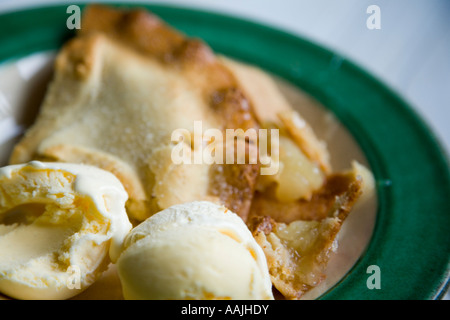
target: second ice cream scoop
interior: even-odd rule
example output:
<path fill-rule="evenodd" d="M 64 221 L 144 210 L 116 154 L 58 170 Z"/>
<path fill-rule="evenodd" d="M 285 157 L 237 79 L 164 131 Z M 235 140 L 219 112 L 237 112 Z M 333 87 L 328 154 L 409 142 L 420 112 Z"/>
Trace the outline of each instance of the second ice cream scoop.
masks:
<path fill-rule="evenodd" d="M 249 230 L 240 217 L 222 206 L 210 202 L 202 201 L 175 205 L 152 216 L 132 230 L 125 239 L 124 249 L 117 262 L 118 270 L 122 285 L 125 299 L 201 299 L 273 299 L 272 286 L 263 251 L 254 240 Z"/>

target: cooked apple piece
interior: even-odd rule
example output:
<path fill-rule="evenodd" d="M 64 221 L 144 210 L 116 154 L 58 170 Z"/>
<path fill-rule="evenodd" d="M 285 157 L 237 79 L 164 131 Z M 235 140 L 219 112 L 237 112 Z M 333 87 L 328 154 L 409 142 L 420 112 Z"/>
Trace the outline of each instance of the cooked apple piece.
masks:
<path fill-rule="evenodd" d="M 289 138 L 280 135 L 279 148 L 280 163 L 281 165 L 277 179 L 276 198 L 282 202 L 287 202 L 302 199 L 309 199 L 314 191 L 320 188 L 324 180 L 324 175 L 320 168 L 307 158 L 295 143 Z"/>
<path fill-rule="evenodd" d="M 350 170 L 343 172 L 330 174 L 326 177 L 323 185 L 313 193 L 310 199 L 301 199 L 296 201 L 286 202 L 279 201 L 276 194 L 275 185 L 263 191 L 256 192 L 250 211 L 249 218 L 257 216 L 269 216 L 278 222 L 289 223 L 298 220 L 320 220 L 329 216 L 334 212 L 340 212 L 341 215 L 349 213 L 356 202 L 360 197 L 365 196 L 373 192 L 374 186 L 372 173 L 364 166 L 354 161 Z"/>
<path fill-rule="evenodd" d="M 327 173 L 331 172 L 330 156 L 327 149 L 326 143 L 318 139 L 314 131 L 305 119 L 295 110 L 289 110 L 287 111 L 279 112 L 278 116 L 286 130 L 305 155 L 319 166 L 321 170 Z"/>

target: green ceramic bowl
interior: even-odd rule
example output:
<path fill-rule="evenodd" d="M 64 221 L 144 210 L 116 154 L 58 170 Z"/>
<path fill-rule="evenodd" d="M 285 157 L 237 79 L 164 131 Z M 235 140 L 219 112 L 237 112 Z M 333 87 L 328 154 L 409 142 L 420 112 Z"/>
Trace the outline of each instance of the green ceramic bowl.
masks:
<path fill-rule="evenodd" d="M 139 5 L 149 9 L 173 26 L 189 35 L 202 38 L 217 52 L 254 64 L 287 80 L 307 92 L 333 112 L 352 134 L 367 157 L 377 182 L 378 210 L 374 232 L 367 249 L 354 266 L 342 280 L 320 297 L 322 299 L 440 299 L 445 291 L 448 283 L 450 248 L 450 182 L 449 163 L 438 142 L 425 124 L 399 96 L 363 70 L 344 58 L 299 37 L 255 23 L 213 13 L 172 7 Z M 51 6 L 0 15 L 0 62 L 23 57 L 41 51 L 56 50 L 73 34 L 66 28 L 67 6 Z M 368 290 L 366 282 L 368 277 L 367 267 L 376 264 L 381 270 L 381 289 Z"/>

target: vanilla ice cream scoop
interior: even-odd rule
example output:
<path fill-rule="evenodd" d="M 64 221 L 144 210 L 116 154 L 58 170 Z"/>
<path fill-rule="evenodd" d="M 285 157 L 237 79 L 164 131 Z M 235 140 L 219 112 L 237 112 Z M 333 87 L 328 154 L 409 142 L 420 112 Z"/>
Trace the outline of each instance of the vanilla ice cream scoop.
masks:
<path fill-rule="evenodd" d="M 127 236 L 124 243 L 124 249 L 117 262 L 118 272 L 122 285 L 124 297 L 128 299 L 174 299 L 178 300 L 185 299 L 273 299 L 272 286 L 264 253 L 257 243 L 241 218 L 224 207 L 205 201 L 176 205 L 157 213 L 133 229 Z"/>
<path fill-rule="evenodd" d="M 125 203 L 128 196 L 119 180 L 112 173 L 90 166 L 59 163 L 48 163 L 33 161 L 27 164 L 13 165 L 0 168 L 0 292 L 16 299 L 67 299 L 81 292 L 98 279 L 111 261 L 116 261 L 125 237 L 132 227 L 125 210 Z"/>

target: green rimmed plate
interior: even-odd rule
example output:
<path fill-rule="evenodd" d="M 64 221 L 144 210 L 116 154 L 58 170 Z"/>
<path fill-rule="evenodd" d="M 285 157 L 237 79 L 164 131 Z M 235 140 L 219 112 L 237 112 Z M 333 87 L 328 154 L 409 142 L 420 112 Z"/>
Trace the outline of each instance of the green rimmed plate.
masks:
<path fill-rule="evenodd" d="M 448 281 L 450 249 L 449 239 L 450 227 L 450 205 L 447 199 L 450 194 L 450 181 L 449 164 L 437 141 L 423 122 L 402 99 L 377 80 L 344 58 L 296 36 L 248 21 L 202 11 L 162 6 L 147 6 L 139 5 L 147 8 L 176 28 L 190 35 L 202 38 L 216 51 L 237 59 L 257 65 L 301 88 L 331 111 L 350 132 L 364 153 L 377 181 L 378 210 L 372 237 L 368 246 L 355 264 L 338 283 L 321 295 L 320 299 L 435 299 L 441 296 Z M 0 17 L 0 62 L 13 61 L 39 52 L 56 50 L 73 34 L 66 28 L 67 6 L 52 6 L 6 14 Z M 367 288 L 368 266 L 379 266 L 381 283 L 381 289 Z"/>

